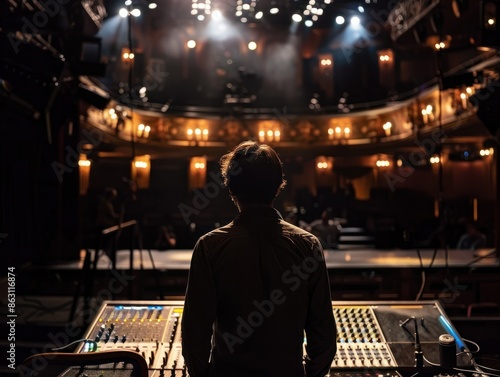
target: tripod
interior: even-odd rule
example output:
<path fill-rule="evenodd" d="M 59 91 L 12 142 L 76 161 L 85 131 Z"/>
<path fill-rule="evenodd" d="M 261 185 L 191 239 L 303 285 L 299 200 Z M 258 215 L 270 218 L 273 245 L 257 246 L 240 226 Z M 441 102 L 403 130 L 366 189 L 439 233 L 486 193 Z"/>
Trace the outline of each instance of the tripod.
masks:
<path fill-rule="evenodd" d="M 142 251 L 143 251 L 142 234 L 139 228 L 139 223 L 135 220 L 130 220 L 110 227 L 102 230 L 97 238 L 97 244 L 94 251 L 88 248 L 85 251 L 85 256 L 82 268 L 80 272 L 80 278 L 74 296 L 70 314 L 69 321 L 73 321 L 77 308 L 79 299 L 83 294 L 83 311 L 86 312 L 90 309 L 90 301 L 93 294 L 93 284 L 96 274 L 98 261 L 102 255 L 107 254 L 111 261 L 111 273 L 119 277 L 116 266 L 117 244 L 124 229 L 130 231 L 129 266 L 127 278 L 133 277 L 134 265 L 134 252 L 136 244 L 140 251 L 140 267 L 141 271 L 144 269 Z M 148 254 L 156 276 L 156 281 L 160 297 L 163 298 L 157 270 L 155 266 L 153 257 L 150 249 L 148 249 Z M 130 281 L 125 280 L 123 285 L 128 285 L 128 297 L 132 300 L 133 286 Z M 107 293 L 111 299 L 119 288 L 114 286 L 112 287 L 110 282 Z M 110 245 L 107 244 L 103 246 L 104 240 L 111 241 Z"/>

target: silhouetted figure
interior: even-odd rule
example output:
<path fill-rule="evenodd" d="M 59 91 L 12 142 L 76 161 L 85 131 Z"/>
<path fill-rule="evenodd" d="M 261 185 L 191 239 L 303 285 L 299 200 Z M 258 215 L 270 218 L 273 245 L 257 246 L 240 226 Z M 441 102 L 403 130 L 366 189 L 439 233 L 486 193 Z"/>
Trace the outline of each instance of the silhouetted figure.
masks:
<path fill-rule="evenodd" d="M 330 209 L 326 209 L 321 213 L 321 218 L 310 223 L 309 227 L 311 232 L 318 237 L 323 247 L 329 249 L 337 249 L 339 243 L 341 230 L 341 226 L 338 222 L 333 219 L 332 213 Z"/>
<path fill-rule="evenodd" d="M 460 238 L 457 244 L 457 249 L 464 249 L 475 250 L 486 247 L 487 240 L 485 235 L 478 230 L 476 224 L 473 222 L 466 222 L 466 232 Z"/>
<path fill-rule="evenodd" d="M 321 377 L 328 372 L 336 350 L 336 328 L 332 310 L 329 281 L 321 245 L 315 236 L 284 221 L 279 212 L 273 208 L 274 199 L 285 185 L 281 162 L 275 151 L 268 146 L 249 141 L 241 144 L 232 152 L 224 156 L 221 161 L 223 177 L 232 199 L 240 212 L 231 223 L 206 234 L 199 239 L 193 252 L 182 321 L 182 351 L 190 377 L 213 377 L 298 376 Z M 307 338 L 307 356 L 303 365 L 303 349 L 304 331 Z"/>

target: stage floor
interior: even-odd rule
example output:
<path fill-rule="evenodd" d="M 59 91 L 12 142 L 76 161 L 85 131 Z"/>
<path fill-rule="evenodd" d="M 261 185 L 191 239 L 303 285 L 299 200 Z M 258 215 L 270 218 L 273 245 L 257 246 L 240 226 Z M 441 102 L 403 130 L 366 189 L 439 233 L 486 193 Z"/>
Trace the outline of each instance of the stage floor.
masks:
<path fill-rule="evenodd" d="M 325 258 L 328 269 L 337 269 L 382 268 L 386 269 L 395 268 L 420 268 L 420 263 L 417 251 L 392 249 L 388 250 L 378 249 L 351 249 L 347 250 L 325 250 Z M 143 269 L 147 270 L 155 268 L 159 270 L 189 270 L 192 250 L 170 250 L 166 251 L 150 250 L 139 250 L 135 249 L 133 255 L 133 270 Z M 494 249 L 468 250 L 448 250 L 438 249 L 432 264 L 433 268 L 447 267 L 456 268 L 471 267 L 492 268 L 500 266 L 499 260 L 495 255 Z M 51 269 L 77 270 L 82 268 L 85 255 L 85 251 L 81 250 L 81 260 L 61 263 L 54 263 L 50 265 Z M 121 250 L 117 251 L 116 266 L 117 270 L 125 270 L 130 268 L 130 250 Z M 423 266 L 429 268 L 435 250 L 430 249 L 420 250 Z M 97 265 L 97 270 L 105 270 L 111 268 L 111 261 L 107 255 L 101 253 Z"/>

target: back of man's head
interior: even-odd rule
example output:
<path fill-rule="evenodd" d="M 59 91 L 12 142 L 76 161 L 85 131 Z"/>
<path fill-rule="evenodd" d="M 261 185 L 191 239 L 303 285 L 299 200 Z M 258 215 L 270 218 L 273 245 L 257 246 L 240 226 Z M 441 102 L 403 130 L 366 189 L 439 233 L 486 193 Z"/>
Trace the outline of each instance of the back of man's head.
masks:
<path fill-rule="evenodd" d="M 252 141 L 241 142 L 232 152 L 225 155 L 221 158 L 221 169 L 225 184 L 228 188 L 231 195 L 237 198 L 241 203 L 254 204 L 271 204 L 276 196 L 286 184 L 283 175 L 282 163 L 277 154 L 272 148 L 266 145 L 261 145 Z"/>

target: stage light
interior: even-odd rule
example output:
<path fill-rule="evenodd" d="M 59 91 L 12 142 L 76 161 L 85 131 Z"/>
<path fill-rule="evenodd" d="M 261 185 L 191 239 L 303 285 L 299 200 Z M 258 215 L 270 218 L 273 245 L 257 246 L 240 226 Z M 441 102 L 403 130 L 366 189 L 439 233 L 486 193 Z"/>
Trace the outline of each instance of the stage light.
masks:
<path fill-rule="evenodd" d="M 122 7 L 119 11 L 119 16 L 123 18 L 127 17 L 128 16 L 128 12 L 127 9 L 123 8 Z"/>
<path fill-rule="evenodd" d="M 271 8 L 270 11 L 271 14 L 277 14 L 279 11 L 279 9 L 277 8 Z"/>
<path fill-rule="evenodd" d="M 300 22 L 302 20 L 302 16 L 299 15 L 299 14 L 295 14 L 292 16 L 292 20 L 295 22 Z"/>
<path fill-rule="evenodd" d="M 313 25 L 313 21 L 310 20 L 306 20 L 305 22 L 305 26 L 308 27 L 312 27 Z"/>
<path fill-rule="evenodd" d="M 196 42 L 193 40 L 189 40 L 187 43 L 187 47 L 191 49 L 195 48 L 196 46 Z"/>
<path fill-rule="evenodd" d="M 252 51 L 256 49 L 257 47 L 257 46 L 256 42 L 252 41 L 248 43 L 248 46 L 249 50 L 253 50 Z"/>
<path fill-rule="evenodd" d="M 364 13 L 364 8 L 362 6 L 358 6 L 358 10 L 360 13 Z"/>
<path fill-rule="evenodd" d="M 199 21 L 203 21 L 205 18 L 205 16 L 203 15 L 198 15 L 197 18 Z"/>
<path fill-rule="evenodd" d="M 157 4 L 153 2 L 148 5 L 149 9 L 155 9 L 157 8 Z"/>
<path fill-rule="evenodd" d="M 140 9 L 136 8 L 134 9 L 130 12 L 132 16 L 137 17 L 138 17 L 142 14 L 141 13 Z"/>
<path fill-rule="evenodd" d="M 214 10 L 216 11 L 213 11 L 212 15 L 212 19 L 215 19 L 213 20 L 218 21 L 222 19 L 222 13 L 218 10 Z"/>
<path fill-rule="evenodd" d="M 248 21 L 246 17 L 242 17 L 241 20 L 242 23 L 246 23 Z"/>
<path fill-rule="evenodd" d="M 356 28 L 360 26 L 361 21 L 359 17 L 355 16 L 351 18 L 350 22 L 352 26 Z"/>
<path fill-rule="evenodd" d="M 263 17 L 263 13 L 264 12 L 260 11 L 256 13 L 255 18 L 257 19 L 261 19 Z"/>
<path fill-rule="evenodd" d="M 343 16 L 337 16 L 335 20 L 338 25 L 340 25 L 344 24 L 345 20 Z"/>
<path fill-rule="evenodd" d="M 132 0 L 126 0 L 124 4 L 126 5 L 124 6 L 130 6 L 132 4 Z"/>

